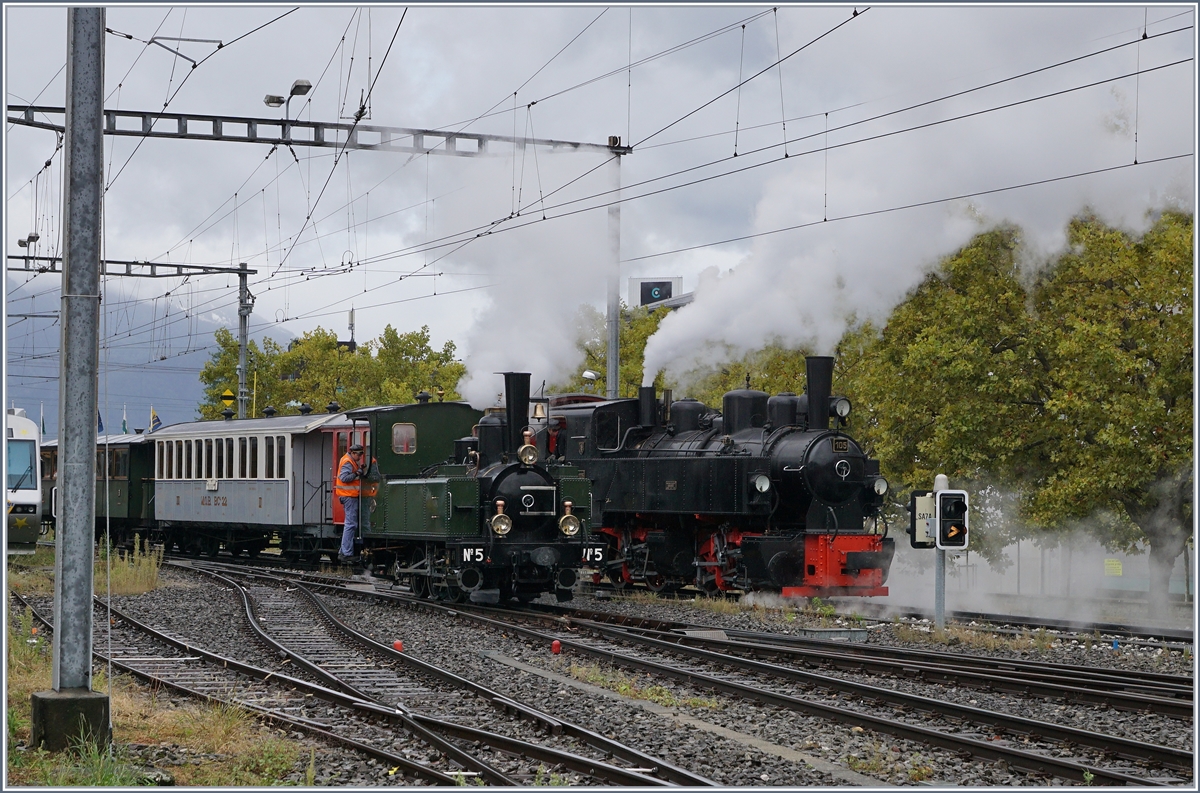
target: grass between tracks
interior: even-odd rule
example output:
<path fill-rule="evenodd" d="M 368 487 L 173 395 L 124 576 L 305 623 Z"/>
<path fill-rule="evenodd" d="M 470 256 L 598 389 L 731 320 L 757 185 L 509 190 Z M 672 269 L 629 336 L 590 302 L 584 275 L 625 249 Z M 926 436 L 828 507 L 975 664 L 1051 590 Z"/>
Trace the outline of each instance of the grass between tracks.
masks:
<path fill-rule="evenodd" d="M 720 702 L 714 698 L 690 697 L 681 697 L 665 686 L 654 684 L 646 685 L 640 684 L 636 676 L 595 664 L 582 665 L 572 663 L 569 668 L 570 675 L 576 679 L 610 690 L 629 698 L 645 700 L 667 707 L 720 708 Z"/>
<path fill-rule="evenodd" d="M 111 590 L 112 595 L 132 595 L 144 593 L 157 587 L 163 555 L 163 548 L 151 548 L 148 542 L 143 543 L 136 534 L 133 550 L 111 549 L 103 545 L 98 548 L 93 573 L 94 593 L 102 596 Z M 34 555 L 10 557 L 8 561 L 8 583 L 10 588 L 22 594 L 52 594 L 54 590 L 54 572 L 55 550 L 52 546 L 39 546 Z"/>
<path fill-rule="evenodd" d="M 112 753 L 85 744 L 59 754 L 29 749 L 31 694 L 51 689 L 52 660 L 51 643 L 30 612 L 14 613 L 6 592 L 7 670 L 7 748 L 6 786 L 130 786 L 148 783 L 136 760 L 130 756 L 131 745 L 159 746 L 170 760 L 155 764 L 172 775 L 176 785 L 217 786 L 277 785 L 294 770 L 310 762 L 312 745 L 287 739 L 276 730 L 263 726 L 241 709 L 177 699 L 118 673 L 110 682 L 101 667 L 93 673 L 93 689 L 109 694 L 114 736 Z M 9 560 L 9 585 L 23 593 L 52 593 L 52 549 L 40 549 L 36 555 Z M 157 559 L 143 551 L 113 557 L 113 580 L 139 587 L 157 579 Z"/>

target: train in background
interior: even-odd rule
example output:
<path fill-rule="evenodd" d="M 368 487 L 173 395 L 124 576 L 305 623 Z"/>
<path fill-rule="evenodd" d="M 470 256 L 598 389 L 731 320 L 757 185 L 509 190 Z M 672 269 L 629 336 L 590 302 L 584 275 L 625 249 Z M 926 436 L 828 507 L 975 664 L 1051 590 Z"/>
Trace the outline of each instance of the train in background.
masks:
<path fill-rule="evenodd" d="M 461 402 L 435 402 L 423 391 L 415 404 L 374 407 L 317 414 L 305 404 L 300 415 L 278 416 L 268 407 L 263 418 L 191 422 L 163 427 L 151 433 L 100 437 L 97 446 L 96 535 L 124 545 L 136 535 L 189 554 L 216 557 L 222 550 L 254 558 L 273 545 L 287 558 L 315 562 L 337 556 L 344 520 L 342 504 L 333 496 L 333 479 L 349 446 L 361 443 L 377 463 L 380 478 L 377 497 L 363 496 L 360 531 L 364 563 L 375 573 L 407 583 L 416 594 L 451 601 L 499 602 L 513 597 L 528 601 L 545 592 L 569 600 L 583 562 L 598 557 L 604 546 L 589 533 L 590 484 L 574 466 L 557 461 L 549 466 L 534 444 L 528 424 L 529 374 L 505 374 L 506 408 L 481 412 Z M 52 495 L 57 467 L 57 442 L 43 444 L 44 486 Z"/>
<path fill-rule="evenodd" d="M 656 591 L 693 585 L 706 592 L 774 591 L 790 597 L 887 595 L 885 583 L 895 548 L 879 516 L 888 485 L 878 466 L 843 429 L 852 408 L 848 399 L 832 395 L 833 357 L 815 356 L 806 359 L 807 393 L 770 395 L 747 387 L 725 393 L 720 412 L 690 398 L 672 402 L 668 391 L 660 401 L 653 388 L 642 388 L 637 399 L 603 400 L 591 394 L 550 397 L 544 410 L 547 451 L 584 470 L 592 485 L 593 530 L 607 538 L 606 573 L 616 586 L 639 582 Z"/>
<path fill-rule="evenodd" d="M 25 411 L 14 406 L 6 410 L 6 548 L 9 555 L 34 554 L 41 531 L 42 515 L 42 480 L 40 466 L 40 432 L 37 423 L 27 417 Z"/>

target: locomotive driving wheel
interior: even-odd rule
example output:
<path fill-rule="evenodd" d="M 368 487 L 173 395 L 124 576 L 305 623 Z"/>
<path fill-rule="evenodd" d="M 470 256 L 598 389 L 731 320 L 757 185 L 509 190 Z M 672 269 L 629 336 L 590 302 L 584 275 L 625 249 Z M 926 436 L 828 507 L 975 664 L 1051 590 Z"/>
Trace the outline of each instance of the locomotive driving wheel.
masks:
<path fill-rule="evenodd" d="M 415 596 L 428 599 L 431 595 L 430 578 L 425 572 L 411 572 L 402 577 L 402 582 L 407 584 Z M 417 547 L 412 553 L 408 564 L 409 568 L 427 568 L 425 550 Z"/>

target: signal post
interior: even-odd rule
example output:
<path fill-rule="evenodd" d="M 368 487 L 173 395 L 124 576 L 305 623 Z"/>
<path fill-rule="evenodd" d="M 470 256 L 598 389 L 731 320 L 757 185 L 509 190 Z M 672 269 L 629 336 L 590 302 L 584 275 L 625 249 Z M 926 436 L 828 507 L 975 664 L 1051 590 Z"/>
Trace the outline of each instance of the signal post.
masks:
<path fill-rule="evenodd" d="M 915 548 L 936 548 L 935 571 L 935 625 L 939 630 L 945 627 L 945 562 L 946 550 L 958 551 L 965 550 L 969 543 L 969 496 L 965 490 L 950 490 L 948 477 L 940 473 L 935 478 L 935 489 L 931 491 L 913 491 L 908 509 L 910 513 L 910 545 Z"/>

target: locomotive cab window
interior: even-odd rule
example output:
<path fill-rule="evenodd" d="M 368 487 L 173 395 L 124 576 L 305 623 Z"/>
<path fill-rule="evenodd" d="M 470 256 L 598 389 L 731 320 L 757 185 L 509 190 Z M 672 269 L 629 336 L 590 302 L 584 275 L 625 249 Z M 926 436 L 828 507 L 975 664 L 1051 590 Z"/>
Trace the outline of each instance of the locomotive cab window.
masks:
<path fill-rule="evenodd" d="M 620 425 L 619 416 L 615 413 L 597 411 L 595 425 L 597 447 L 602 450 L 612 450 L 617 449 L 620 441 Z"/>
<path fill-rule="evenodd" d="M 392 449 L 395 454 L 412 454 L 416 452 L 416 428 L 414 424 L 402 423 L 393 424 L 392 431 Z"/>

